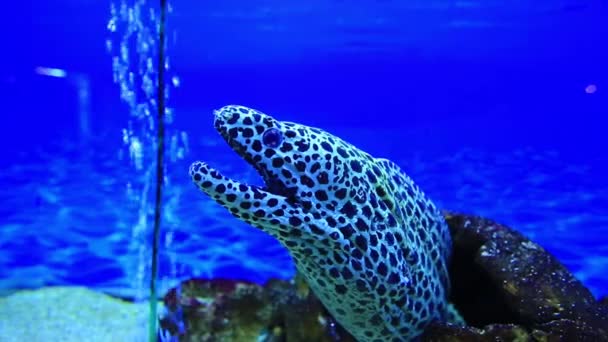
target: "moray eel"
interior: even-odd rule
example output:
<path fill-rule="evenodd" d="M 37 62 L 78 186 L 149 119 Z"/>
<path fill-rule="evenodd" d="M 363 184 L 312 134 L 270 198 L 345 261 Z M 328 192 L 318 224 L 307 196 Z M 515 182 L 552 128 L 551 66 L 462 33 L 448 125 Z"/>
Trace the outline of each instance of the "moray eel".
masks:
<path fill-rule="evenodd" d="M 432 320 L 447 320 L 451 312 L 447 299 L 449 288 L 447 265 L 451 249 L 451 240 L 447 225 L 441 214 L 427 197 L 399 167 L 389 160 L 376 158 L 335 136 L 320 129 L 278 120 L 257 110 L 231 104 L 215 111 L 214 125 L 226 142 L 262 176 L 265 187 L 248 185 L 226 177 L 203 162 L 194 162 L 190 168 L 190 175 L 197 187 L 239 219 L 270 234 L 288 249 L 298 269 L 313 291 L 336 320 L 359 341 L 409 341 L 417 338 Z"/>

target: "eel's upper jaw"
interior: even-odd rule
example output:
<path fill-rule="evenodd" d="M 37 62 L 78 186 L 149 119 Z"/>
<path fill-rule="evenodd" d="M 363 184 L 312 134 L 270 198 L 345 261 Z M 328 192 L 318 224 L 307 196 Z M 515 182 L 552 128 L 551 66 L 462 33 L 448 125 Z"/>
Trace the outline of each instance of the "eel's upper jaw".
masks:
<path fill-rule="evenodd" d="M 242 145 L 238 140 L 232 137 L 227 125 L 230 121 L 234 112 L 230 110 L 233 106 L 226 106 L 221 109 L 214 111 L 214 127 L 230 147 L 234 151 L 243 159 L 254 168 L 264 181 L 264 187 L 260 187 L 261 190 L 271 193 L 275 195 L 287 198 L 288 202 L 294 203 L 298 201 L 296 197 L 297 192 L 297 188 L 290 188 L 286 187 L 276 174 L 265 166 L 262 160 L 256 160 L 246 146 Z"/>

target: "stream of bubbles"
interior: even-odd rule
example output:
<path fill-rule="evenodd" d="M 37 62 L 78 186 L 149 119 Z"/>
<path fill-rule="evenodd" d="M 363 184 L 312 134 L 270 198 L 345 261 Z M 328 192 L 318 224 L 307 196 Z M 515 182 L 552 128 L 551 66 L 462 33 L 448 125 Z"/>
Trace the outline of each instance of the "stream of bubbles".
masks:
<path fill-rule="evenodd" d="M 157 99 L 159 67 L 164 68 L 166 82 L 164 98 L 166 103 L 171 91 L 180 86 L 179 78 L 172 71 L 168 49 L 175 41 L 175 33 L 165 27 L 166 38 L 164 47 L 165 61 L 163 66 L 158 65 L 160 17 L 160 8 L 158 3 L 145 0 L 124 0 L 111 2 L 110 17 L 107 27 L 111 35 L 105 43 L 112 58 L 113 80 L 119 87 L 121 100 L 127 106 L 128 114 L 122 133 L 123 147 L 118 155 L 130 164 L 133 175 L 126 184 L 126 201 L 136 204 L 138 211 L 133 214 L 129 252 L 132 256 L 132 262 L 125 271 L 131 280 L 136 302 L 148 300 L 150 283 L 154 218 L 154 204 L 155 176 L 158 118 L 157 120 L 158 106 Z M 164 186 L 169 185 L 170 181 L 166 171 L 178 160 L 184 157 L 188 150 L 188 141 L 186 133 L 178 131 L 173 125 L 175 117 L 173 107 L 165 106 L 165 134 L 166 148 Z M 174 205 L 163 206 L 160 240 L 163 251 L 170 251 L 175 227 L 175 214 L 171 212 Z M 171 259 L 166 262 L 171 268 L 167 279 L 160 279 L 165 282 L 175 279 L 176 260 L 172 259 L 172 253 L 163 253 Z M 175 203 L 179 201 L 179 192 L 169 191 L 163 197 L 164 202 Z M 142 328 L 147 324 L 147 313 L 141 317 Z M 170 3 L 166 9 L 168 15 L 173 11 Z M 145 340 L 146 329 L 142 329 L 142 341 Z"/>

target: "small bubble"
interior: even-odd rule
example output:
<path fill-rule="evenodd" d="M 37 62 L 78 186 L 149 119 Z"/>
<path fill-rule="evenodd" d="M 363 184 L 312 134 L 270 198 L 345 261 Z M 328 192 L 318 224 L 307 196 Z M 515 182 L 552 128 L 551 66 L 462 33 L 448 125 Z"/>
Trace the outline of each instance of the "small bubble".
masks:
<path fill-rule="evenodd" d="M 182 131 L 180 135 L 181 136 L 182 144 L 186 152 L 189 150 L 188 140 L 188 136 L 186 132 L 184 131 Z"/>
<path fill-rule="evenodd" d="M 155 96 L 154 95 L 155 89 L 154 82 L 151 77 L 149 77 L 146 73 L 142 78 L 142 89 L 147 97 Z"/>
<path fill-rule="evenodd" d="M 165 245 L 166 247 L 170 247 L 173 241 L 173 232 L 169 231 L 165 236 Z"/>
<path fill-rule="evenodd" d="M 154 63 L 152 58 L 148 58 L 147 61 L 146 65 L 147 67 L 147 71 L 150 72 L 154 72 Z"/>
<path fill-rule="evenodd" d="M 122 20 L 125 20 L 127 16 L 128 10 L 127 4 L 124 1 L 121 5 L 120 11 L 120 15 Z"/>
<path fill-rule="evenodd" d="M 116 20 L 117 19 L 113 18 L 108 22 L 107 28 L 111 33 L 116 32 Z"/>
<path fill-rule="evenodd" d="M 142 54 L 146 54 L 149 50 L 149 44 L 147 42 L 143 41 L 140 45 L 139 48 L 139 52 Z"/>
<path fill-rule="evenodd" d="M 139 112 L 141 113 L 141 117 L 150 117 L 151 115 L 150 105 L 144 103 L 139 105 Z"/>
<path fill-rule="evenodd" d="M 133 25 L 136 24 L 135 19 L 135 12 L 133 8 L 129 8 L 127 12 L 128 14 L 128 21 L 129 25 Z"/>
<path fill-rule="evenodd" d="M 137 170 L 141 170 L 143 167 L 143 146 L 137 137 L 131 137 L 131 142 L 129 146 L 130 155 L 131 159 L 134 163 Z"/>
<path fill-rule="evenodd" d="M 122 42 L 121 45 L 121 57 L 122 61 L 127 62 L 128 62 L 129 58 L 128 59 L 129 53 L 128 47 L 126 43 L 127 42 Z"/>
<path fill-rule="evenodd" d="M 180 80 L 178 76 L 174 76 L 171 78 L 172 84 L 175 87 L 179 87 L 180 85 Z"/>
<path fill-rule="evenodd" d="M 112 2 L 110 5 L 110 13 L 112 17 L 115 17 L 117 13 L 116 7 L 114 3 Z"/>
<path fill-rule="evenodd" d="M 169 107 L 165 108 L 165 121 L 168 125 L 169 124 L 173 123 L 174 117 L 174 113 L 172 108 L 167 108 Z"/>
<path fill-rule="evenodd" d="M 123 139 L 123 143 L 128 144 L 129 140 L 129 135 L 127 129 L 123 128 L 122 133 Z"/>
<path fill-rule="evenodd" d="M 590 84 L 585 87 L 585 92 L 588 94 L 593 94 L 597 92 L 597 86 L 594 84 Z"/>
<path fill-rule="evenodd" d="M 170 146 L 169 150 L 170 152 L 171 161 L 174 162 L 177 160 L 178 156 L 178 149 L 179 151 L 178 144 L 178 140 L 176 136 L 172 136 L 170 140 Z"/>
<path fill-rule="evenodd" d="M 129 198 L 133 196 L 133 188 L 131 182 L 127 182 L 126 187 L 127 198 L 128 196 Z"/>

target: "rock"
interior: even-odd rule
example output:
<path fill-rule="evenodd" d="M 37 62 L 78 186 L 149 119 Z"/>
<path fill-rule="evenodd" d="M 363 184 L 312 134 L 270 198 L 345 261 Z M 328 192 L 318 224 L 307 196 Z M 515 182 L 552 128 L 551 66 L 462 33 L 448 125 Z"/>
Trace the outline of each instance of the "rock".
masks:
<path fill-rule="evenodd" d="M 484 218 L 445 212 L 445 216 L 453 238 L 453 255 L 450 272 L 452 287 L 451 300 L 469 325 L 464 327 L 446 323 L 435 323 L 428 327 L 422 337 L 422 341 L 608 341 L 608 305 L 599 303 L 585 286 L 579 281 L 553 256 L 541 247 L 513 229 Z M 292 281 L 271 280 L 264 285 L 221 279 L 209 280 L 195 279 L 182 283 L 181 287 L 168 293 L 164 300 L 169 312 L 162 321 L 161 326 L 182 341 L 260 341 L 270 342 L 331 341 L 351 342 L 355 340 L 335 322 L 299 277 Z"/>
<path fill-rule="evenodd" d="M 526 336 L 530 338 L 588 340 L 599 341 L 608 339 L 608 308 L 597 301 L 586 287 L 579 281 L 551 254 L 513 229 L 483 218 L 446 212 L 445 214 L 453 239 L 453 258 L 450 272 L 452 285 L 451 299 L 470 327 L 463 328 L 444 325 L 440 328 L 436 325 L 426 330 L 425 338 L 435 341 L 440 336 L 468 336 L 505 338 L 509 336 Z"/>
<path fill-rule="evenodd" d="M 444 341 L 456 342 L 493 341 L 525 341 L 530 340 L 530 334 L 523 328 L 513 324 L 492 324 L 480 329 L 473 327 L 463 327 L 450 324 L 432 324 L 425 332 L 422 338 L 423 341 L 443 342 Z"/>

